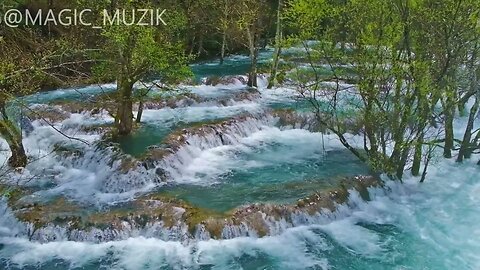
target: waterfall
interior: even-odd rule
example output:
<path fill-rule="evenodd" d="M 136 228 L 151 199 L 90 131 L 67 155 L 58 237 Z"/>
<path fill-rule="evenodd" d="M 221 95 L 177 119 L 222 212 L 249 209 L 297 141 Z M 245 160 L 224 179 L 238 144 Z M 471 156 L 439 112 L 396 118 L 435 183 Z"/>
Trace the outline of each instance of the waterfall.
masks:
<path fill-rule="evenodd" d="M 294 227 L 316 224 L 328 224 L 334 220 L 346 218 L 366 203 L 360 193 L 369 188 L 371 195 L 380 194 L 378 188 L 381 183 L 376 179 L 368 177 L 349 180 L 344 186 L 336 191 L 323 192 L 302 200 L 302 204 L 291 205 L 255 204 L 239 208 L 229 216 L 221 218 L 209 217 L 197 224 L 189 223 L 188 219 L 189 215 L 186 210 L 173 204 L 165 203 L 158 201 L 151 201 L 139 209 L 141 211 L 123 216 L 113 216 L 101 226 L 88 226 L 80 229 L 78 220 L 74 218 L 62 225 L 48 224 L 38 227 L 39 224 L 27 223 L 25 235 L 28 235 L 29 239 L 42 242 L 63 241 L 82 241 L 98 243 L 102 242 L 126 240 L 131 237 L 148 237 L 160 239 L 164 241 L 177 241 L 187 244 L 193 241 L 202 241 L 210 239 L 231 239 L 241 237 L 259 237 L 279 235 Z M 141 214 L 150 205 L 151 209 L 162 209 L 160 216 Z M 345 198 L 332 195 L 338 193 L 344 193 Z M 350 185 L 351 189 L 345 191 L 345 185 Z M 170 212 L 173 216 L 166 216 Z"/>
<path fill-rule="evenodd" d="M 27 235 L 27 227 L 17 219 L 11 209 L 8 205 L 7 198 L 3 197 L 0 200 L 0 237 L 19 237 Z"/>
<path fill-rule="evenodd" d="M 199 156 L 203 151 L 217 147 L 227 145 L 234 145 L 239 143 L 240 139 L 248 136 L 255 132 L 257 132 L 268 126 L 273 126 L 278 120 L 270 115 L 258 118 L 252 117 L 247 117 L 244 119 L 236 120 L 236 119 L 227 121 L 219 125 L 206 125 L 192 132 L 184 130 L 185 134 L 178 135 L 177 141 L 182 141 L 183 145 L 173 145 L 177 147 L 173 153 L 156 162 L 157 173 L 160 168 L 162 173 L 167 173 L 169 181 L 177 181 L 175 182 L 188 181 L 188 177 L 195 177 L 185 172 L 185 167 L 191 164 L 192 160 Z"/>

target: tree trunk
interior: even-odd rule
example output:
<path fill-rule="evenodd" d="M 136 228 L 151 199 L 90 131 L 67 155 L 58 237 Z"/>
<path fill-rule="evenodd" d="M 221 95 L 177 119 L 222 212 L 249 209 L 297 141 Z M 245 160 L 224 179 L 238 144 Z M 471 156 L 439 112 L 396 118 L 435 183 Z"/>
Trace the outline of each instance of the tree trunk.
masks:
<path fill-rule="evenodd" d="M 445 138 L 444 153 L 444 157 L 447 158 L 452 158 L 452 151 L 454 147 L 454 129 L 453 125 L 454 111 L 453 107 L 449 104 L 448 103 L 445 112 Z M 451 102 L 447 100 L 447 103 Z"/>
<path fill-rule="evenodd" d="M 429 146 L 424 168 L 422 174 L 421 178 L 420 183 L 423 183 L 426 179 L 428 168 L 429 165 L 432 158 L 432 154 L 435 148 L 434 146 Z"/>
<path fill-rule="evenodd" d="M 52 28 L 50 22 L 47 24 L 48 32 L 48 37 L 51 38 L 51 32 Z M 53 10 L 53 0 L 49 0 L 48 3 L 48 8 L 49 10 Z"/>
<path fill-rule="evenodd" d="M 203 47 L 204 42 L 204 38 L 203 33 L 200 37 L 200 38 L 198 46 L 197 57 L 201 57 L 203 52 L 205 51 Z"/>
<path fill-rule="evenodd" d="M 281 47 L 279 46 L 276 50 L 276 52 L 274 56 L 274 61 L 272 66 L 271 75 L 269 79 L 268 89 L 272 89 L 278 82 L 277 77 L 279 63 L 281 51 Z"/>
<path fill-rule="evenodd" d="M 22 135 L 21 131 L 16 128 L 14 123 L 10 120 L 6 114 L 4 104 L 1 104 L 0 107 L 1 112 L 0 125 L 0 134 L 7 142 L 11 151 L 11 156 L 8 160 L 8 165 L 13 168 L 21 167 L 25 167 L 27 165 L 28 159 L 26 155 L 22 141 Z"/>
<path fill-rule="evenodd" d="M 408 157 L 410 148 L 405 148 L 402 152 L 402 157 L 401 155 L 400 161 L 396 168 L 396 176 L 398 180 L 402 180 L 403 178 L 403 176 L 407 162 Z"/>
<path fill-rule="evenodd" d="M 258 52 L 256 44 L 256 39 L 254 31 L 251 31 L 248 27 L 247 29 L 247 33 L 248 37 L 249 45 L 250 56 L 251 64 L 248 81 L 248 86 L 251 87 L 257 87 L 257 60 Z"/>
<path fill-rule="evenodd" d="M 472 132 L 476 118 L 480 108 L 480 90 L 478 87 L 480 75 L 480 68 L 477 64 L 477 55 L 479 47 L 478 40 L 475 45 L 469 65 L 469 71 L 471 72 L 470 83 L 470 91 L 465 95 L 461 98 L 459 102 L 463 108 L 470 98 L 474 95 L 475 101 L 470 111 L 467 125 L 462 142 L 457 160 L 457 162 L 463 162 L 463 159 L 467 159 L 471 158 L 472 152 L 476 149 L 480 133 L 477 133 L 472 142 Z"/>
<path fill-rule="evenodd" d="M 17 140 L 13 143 L 9 143 L 9 147 L 11 151 L 11 156 L 8 160 L 8 165 L 13 168 L 24 167 L 27 165 L 28 159 L 25 152 L 23 144 L 21 140 L 21 138 L 17 138 Z"/>
<path fill-rule="evenodd" d="M 422 151 L 424 139 L 424 136 L 423 131 L 420 135 L 419 133 L 419 138 L 417 139 L 417 143 L 415 147 L 415 151 L 414 156 L 413 163 L 411 171 L 413 176 L 418 176 L 420 175 L 420 171 L 422 155 Z"/>
<path fill-rule="evenodd" d="M 110 11 L 113 15 L 115 12 L 115 11 L 117 8 L 118 7 L 117 0 L 111 0 L 110 5 Z"/>
<path fill-rule="evenodd" d="M 462 143 L 459 152 L 457 160 L 457 162 L 463 162 L 464 158 L 469 158 L 471 157 L 472 149 L 471 140 L 472 136 L 472 132 L 474 125 L 475 119 L 479 109 L 480 104 L 480 100 L 476 97 L 475 102 L 470 111 L 470 113 L 467 126 L 464 135 Z"/>
<path fill-rule="evenodd" d="M 275 40 L 275 47 L 276 45 L 271 72 L 269 80 L 268 87 L 266 88 L 271 89 L 277 82 L 277 75 L 280 56 L 282 48 L 281 43 L 283 38 L 282 35 L 282 25 L 281 12 L 283 4 L 283 0 L 278 0 L 277 19 L 276 33 Z"/>
<path fill-rule="evenodd" d="M 143 116 L 144 105 L 143 101 L 140 101 L 139 104 L 139 106 L 136 119 L 136 123 L 140 123 L 141 122 L 142 114 Z"/>
<path fill-rule="evenodd" d="M 222 42 L 221 51 L 220 60 L 220 64 L 221 66 L 224 62 L 226 48 L 227 36 L 226 30 L 224 30 L 222 36 Z"/>
<path fill-rule="evenodd" d="M 248 86 L 251 87 L 256 87 L 258 86 L 257 81 L 257 55 L 255 52 L 252 56 L 251 54 L 251 69 L 249 75 L 248 82 Z"/>
<path fill-rule="evenodd" d="M 133 87 L 133 82 L 126 78 L 121 78 L 118 83 L 119 91 L 119 106 L 118 111 L 116 117 L 117 117 L 116 121 L 117 125 L 118 134 L 124 136 L 130 134 L 133 128 L 133 115 L 132 111 L 133 107 L 132 95 Z"/>
<path fill-rule="evenodd" d="M 189 51 L 189 56 L 193 56 L 194 51 L 195 47 L 195 42 L 196 38 L 194 34 L 193 37 L 192 37 L 190 46 Z"/>

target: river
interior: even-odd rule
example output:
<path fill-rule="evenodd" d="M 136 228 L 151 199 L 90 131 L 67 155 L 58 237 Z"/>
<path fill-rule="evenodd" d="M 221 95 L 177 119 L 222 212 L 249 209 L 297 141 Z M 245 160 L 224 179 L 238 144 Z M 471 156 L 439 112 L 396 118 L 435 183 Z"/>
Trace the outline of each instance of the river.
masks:
<path fill-rule="evenodd" d="M 5 269 L 274 269 L 456 269 L 480 269 L 480 195 L 479 168 L 472 163 L 457 164 L 439 157 L 434 160 L 424 184 L 418 184 L 419 179 L 407 175 L 403 184 L 389 182 L 384 189 L 376 188 L 369 189 L 371 200 L 365 203 L 356 192 L 351 192 L 349 202 L 341 206 L 331 215 L 322 215 L 308 224 L 280 229 L 277 234 L 261 237 L 244 236 L 220 240 L 169 241 L 143 233 L 132 234 L 125 238 L 107 242 L 71 241 L 60 236 L 54 241 L 29 241 L 24 224 L 18 221 L 3 199 L 0 207 L 4 214 L 0 218 L 0 268 Z M 34 130 L 23 140 L 31 156 L 39 157 L 37 161 L 27 167 L 25 172 L 11 179 L 35 190 L 27 199 L 36 202 L 46 201 L 62 196 L 89 209 L 104 209 L 153 192 L 175 197 L 210 211 L 225 212 L 243 205 L 263 202 L 288 204 L 309 195 L 314 187 L 330 188 L 336 186 L 339 178 L 369 173 L 364 165 L 343 149 L 334 136 L 294 126 L 278 125 L 267 112 L 272 109 L 287 108 L 303 113 L 307 106 L 296 101 L 294 89 L 265 89 L 265 78 L 260 78 L 259 97 L 235 101 L 231 97 L 246 89 L 240 81 L 218 86 L 197 85 L 183 87 L 188 91 L 209 100 L 191 105 L 172 108 L 149 109 L 145 111 L 142 128 L 135 134 L 119 143 L 122 151 L 133 156 L 142 156 L 152 144 L 157 144 L 178 130 L 210 122 L 223 121 L 244 115 L 248 117 L 225 127 L 221 143 L 214 135 L 190 136 L 187 144 L 168 160 L 158 165 L 171 176 L 165 184 L 152 181 L 149 171 L 135 170 L 126 174 L 118 174 L 119 167 L 111 164 L 111 154 L 77 142 L 72 142 L 39 121 L 33 122 Z M 75 113 L 55 125 L 63 131 L 92 143 L 99 140 L 100 134 L 85 132 L 82 127 L 108 124 L 114 120 L 105 112 L 97 114 Z M 114 84 L 74 89 L 60 89 L 28 97 L 26 102 L 46 105 L 53 100 L 82 98 L 114 89 Z M 209 62 L 192 66 L 199 79 L 213 74 L 224 75 L 243 74 L 249 63 L 245 57 L 235 56 L 227 60 L 228 69 Z M 81 158 L 66 158 L 51 153 L 55 145 L 67 142 L 84 152 Z M 1 151 L 0 163 L 7 158 L 8 151 Z M 229 102 L 219 104 L 216 100 L 225 99 Z M 268 51 L 261 59 L 268 59 Z"/>

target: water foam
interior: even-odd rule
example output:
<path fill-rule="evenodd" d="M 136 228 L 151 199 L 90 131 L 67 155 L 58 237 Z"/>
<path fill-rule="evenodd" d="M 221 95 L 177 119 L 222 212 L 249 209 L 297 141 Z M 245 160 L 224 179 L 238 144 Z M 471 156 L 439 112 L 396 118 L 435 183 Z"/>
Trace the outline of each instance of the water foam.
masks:
<path fill-rule="evenodd" d="M 209 265 L 212 269 L 270 267 L 277 269 L 304 269 L 311 267 L 326 269 L 354 266 L 358 269 L 451 269 L 478 269 L 480 246 L 478 225 L 480 221 L 476 211 L 480 205 L 480 199 L 476 194 L 480 187 L 477 181 L 478 169 L 472 164 L 459 165 L 449 161 L 443 161 L 433 165 L 425 185 L 418 184 L 418 178 L 408 178 L 404 184 L 388 183 L 389 191 L 371 190 L 372 202 L 365 203 L 353 195 L 350 205 L 342 207 L 334 216 L 317 220 L 317 225 L 309 225 L 288 229 L 279 235 L 263 238 L 245 237 L 228 240 L 213 240 L 193 242 L 188 244 L 141 237 L 98 244 L 61 241 L 43 244 L 28 241 L 22 238 L 2 237 L 0 242 L 5 245 L 0 255 L 19 267 L 30 265 L 44 265 L 56 258 L 73 267 L 90 266 L 96 264 L 127 269 L 147 269 L 154 267 L 197 269 Z M 445 172 L 453 177 L 446 179 Z M 1 222 L 1 227 L 9 227 Z"/>

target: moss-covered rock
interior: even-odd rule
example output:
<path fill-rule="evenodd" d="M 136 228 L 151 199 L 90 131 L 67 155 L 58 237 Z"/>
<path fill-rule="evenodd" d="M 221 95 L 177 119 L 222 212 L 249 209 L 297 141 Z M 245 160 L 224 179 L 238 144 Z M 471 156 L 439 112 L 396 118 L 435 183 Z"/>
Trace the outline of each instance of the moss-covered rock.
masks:
<path fill-rule="evenodd" d="M 384 183 L 377 177 L 363 176 L 343 180 L 338 188 L 318 191 L 289 205 L 273 204 L 254 204 L 242 207 L 223 213 L 197 207 L 176 198 L 163 193 L 155 193 L 142 196 L 130 202 L 107 209 L 91 212 L 84 207 L 62 198 L 58 198 L 50 202 L 41 204 L 21 205 L 18 198 L 24 194 L 16 190 L 9 199 L 9 203 L 16 205 L 13 212 L 22 221 L 32 224 L 35 230 L 54 225 L 66 228 L 68 232 L 73 230 L 89 232 L 93 230 L 120 231 L 130 228 L 144 229 L 155 224 L 161 224 L 166 230 L 183 225 L 188 229 L 189 237 L 193 238 L 199 228 L 205 229 L 210 237 L 217 239 L 224 237 L 223 232 L 226 227 L 239 227 L 246 226 L 250 230 L 254 230 L 259 237 L 271 235 L 272 222 L 284 222 L 290 226 L 295 225 L 292 219 L 293 215 L 304 214 L 314 216 L 325 210 L 335 212 L 337 205 L 348 202 L 350 190 L 357 190 L 361 195 L 363 199 L 368 200 L 368 188 L 375 187 L 382 187 Z M 0 191 L 5 191 L 5 187 L 0 186 Z"/>
<path fill-rule="evenodd" d="M 22 221 L 33 224 L 36 229 L 46 226 L 50 224 L 64 226 L 68 223 L 68 226 L 78 226 L 81 219 L 81 209 L 76 205 L 68 201 L 64 198 L 59 198 L 49 202 L 41 204 L 36 203 L 32 205 L 23 207 L 14 212 L 17 218 Z"/>
<path fill-rule="evenodd" d="M 79 148 L 74 145 L 62 144 L 58 144 L 54 145 L 54 150 L 57 155 L 65 158 L 68 157 L 81 157 L 85 154 L 83 149 Z"/>
<path fill-rule="evenodd" d="M 25 196 L 29 194 L 31 194 L 31 190 L 26 188 L 21 188 L 21 187 L 2 184 L 0 184 L 0 197 L 4 197 L 7 198 L 8 204 L 12 209 L 16 209 L 20 204 L 20 199 Z"/>
<path fill-rule="evenodd" d="M 238 83 L 246 85 L 247 83 L 247 79 L 243 76 L 222 76 L 224 77 L 216 76 L 211 76 L 206 79 L 205 84 L 208 85 L 216 86 L 217 85 L 225 85 L 234 84 Z"/>
<path fill-rule="evenodd" d="M 56 123 L 61 122 L 69 118 L 70 117 L 70 113 L 59 108 L 53 107 L 49 107 L 42 106 L 33 108 L 29 111 L 27 111 L 27 116 L 31 121 L 40 120 L 44 120 L 49 122 L 50 123 Z"/>

